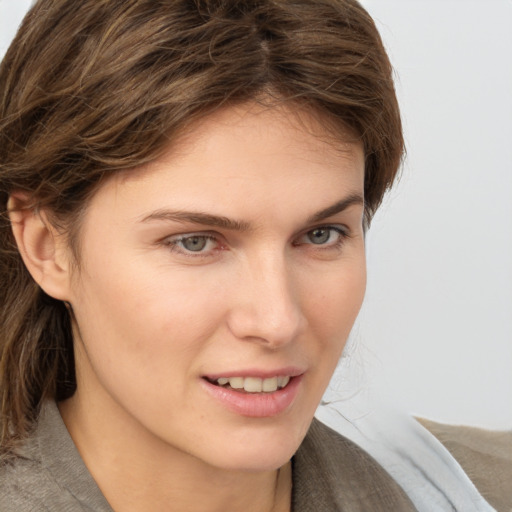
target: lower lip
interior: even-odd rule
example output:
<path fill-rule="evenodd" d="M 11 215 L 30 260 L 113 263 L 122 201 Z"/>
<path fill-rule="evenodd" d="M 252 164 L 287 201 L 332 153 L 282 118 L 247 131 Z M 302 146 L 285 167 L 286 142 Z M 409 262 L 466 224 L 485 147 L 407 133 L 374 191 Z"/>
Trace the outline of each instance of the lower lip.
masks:
<path fill-rule="evenodd" d="M 274 392 L 266 393 L 245 393 L 236 391 L 230 388 L 225 388 L 211 383 L 205 379 L 201 379 L 208 393 L 228 409 L 237 414 L 248 417 L 258 417 L 262 418 L 275 416 L 280 414 L 289 408 L 295 399 L 298 393 L 300 383 L 302 379 L 302 375 L 291 378 L 287 386 Z"/>

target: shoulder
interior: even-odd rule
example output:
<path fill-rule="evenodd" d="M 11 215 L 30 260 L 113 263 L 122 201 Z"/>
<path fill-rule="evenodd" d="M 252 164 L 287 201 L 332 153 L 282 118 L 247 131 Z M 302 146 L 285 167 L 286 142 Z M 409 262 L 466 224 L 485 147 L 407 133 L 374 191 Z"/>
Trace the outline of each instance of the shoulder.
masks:
<path fill-rule="evenodd" d="M 458 426 L 443 424 L 424 419 L 418 417 L 417 421 L 439 440 L 457 461 L 483 497 L 497 510 L 512 511 L 512 431 L 497 431 L 465 426 Z"/>
<path fill-rule="evenodd" d="M 385 407 L 377 407 L 367 414 L 358 414 L 356 419 L 350 416 L 355 411 L 334 407 L 327 407 L 320 417 L 372 456 L 404 491 L 418 511 L 425 512 L 437 511 L 488 512 L 495 510 L 481 494 L 461 465 L 437 437 L 411 416 L 393 408 Z M 511 511 L 509 507 L 499 510 Z"/>
<path fill-rule="evenodd" d="M 44 505 L 45 499 L 45 489 L 48 492 L 55 492 L 54 488 L 52 489 L 51 482 L 48 481 L 39 461 L 24 455 L 0 462 L 0 510 L 7 512 L 21 512 L 39 510 L 43 511 L 50 510 Z"/>
<path fill-rule="evenodd" d="M 53 512 L 57 510 L 76 511 L 94 510 L 82 506 L 82 504 L 56 481 L 52 475 L 39 460 L 30 459 L 23 457 L 17 457 L 6 462 L 0 463 L 0 511 L 5 512 Z"/>
<path fill-rule="evenodd" d="M 61 418 L 56 404 L 48 401 L 42 409 L 34 432 L 21 446 L 16 456 L 7 461 L 0 462 L 0 511 L 5 512 L 86 511 L 113 512 L 87 469 L 73 443 Z"/>
<path fill-rule="evenodd" d="M 296 491 L 294 511 L 324 510 L 379 511 L 416 511 L 412 503 L 402 489 L 380 464 L 366 452 L 350 440 L 315 419 L 294 458 L 294 486 Z"/>

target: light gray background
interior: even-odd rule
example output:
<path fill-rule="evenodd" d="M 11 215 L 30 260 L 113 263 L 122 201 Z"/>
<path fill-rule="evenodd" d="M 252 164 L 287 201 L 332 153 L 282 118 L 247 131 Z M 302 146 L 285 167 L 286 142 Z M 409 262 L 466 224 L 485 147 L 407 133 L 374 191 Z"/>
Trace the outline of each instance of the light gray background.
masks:
<path fill-rule="evenodd" d="M 363 4 L 376 20 L 397 72 L 397 86 L 403 113 L 408 154 L 400 184 L 390 195 L 368 234 L 369 283 L 366 301 L 354 334 L 355 348 L 351 357 L 341 364 L 337 380 L 346 396 L 361 389 L 383 397 L 407 411 L 446 422 L 474 424 L 494 428 L 512 428 L 512 0 L 363 0 Z M 0 0 L 0 56 L 4 53 L 30 0 Z M 362 400 L 359 392 L 349 403 Z"/>
<path fill-rule="evenodd" d="M 462 422 L 491 427 L 512 428 L 512 0 L 367 0 L 362 2 L 376 20 L 397 72 L 397 85 L 404 118 L 408 155 L 400 185 L 375 220 L 368 239 L 369 283 L 360 336 L 374 357 L 368 357 L 375 387 L 384 387 L 411 412 L 454 423 Z"/>

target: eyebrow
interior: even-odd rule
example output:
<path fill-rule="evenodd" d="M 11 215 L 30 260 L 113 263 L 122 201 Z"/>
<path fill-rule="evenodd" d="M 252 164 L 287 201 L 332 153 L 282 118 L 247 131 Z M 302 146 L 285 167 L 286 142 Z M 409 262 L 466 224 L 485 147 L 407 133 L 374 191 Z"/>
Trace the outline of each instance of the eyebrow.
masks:
<path fill-rule="evenodd" d="M 215 227 L 232 231 L 246 232 L 253 229 L 249 222 L 233 219 L 223 216 L 219 216 L 202 212 L 196 212 L 177 210 L 161 209 L 153 212 L 143 218 L 140 222 L 144 223 L 152 221 L 157 221 L 161 220 L 179 222 L 186 222 Z M 353 205 L 364 205 L 364 201 L 362 196 L 358 194 L 353 194 L 322 210 L 314 214 L 308 218 L 307 223 L 319 222 L 339 213 Z"/>
<path fill-rule="evenodd" d="M 252 228 L 249 223 L 228 218 L 223 216 L 219 216 L 201 212 L 176 211 L 164 209 L 162 210 L 158 210 L 143 218 L 141 222 L 143 223 L 155 220 L 160 220 L 186 222 L 205 225 L 235 231 L 248 231 Z"/>
<path fill-rule="evenodd" d="M 313 215 L 308 219 L 308 223 L 318 222 L 324 220 L 341 212 L 354 205 L 359 205 L 364 206 L 364 200 L 362 196 L 358 194 L 352 194 L 347 197 L 328 207 L 318 212 Z"/>

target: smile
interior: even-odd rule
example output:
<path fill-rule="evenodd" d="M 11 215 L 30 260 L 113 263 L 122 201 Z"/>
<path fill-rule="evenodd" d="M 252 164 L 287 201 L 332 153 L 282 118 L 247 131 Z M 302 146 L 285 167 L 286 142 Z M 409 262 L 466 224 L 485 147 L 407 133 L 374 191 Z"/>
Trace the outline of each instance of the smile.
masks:
<path fill-rule="evenodd" d="M 283 388 L 290 382 L 290 376 L 277 376 L 269 378 L 247 377 L 241 377 L 237 376 L 235 377 L 223 377 L 216 379 L 213 383 L 219 386 L 249 393 L 271 393 Z"/>
<path fill-rule="evenodd" d="M 283 413 L 293 404 L 301 389 L 304 372 L 293 370 L 284 372 L 277 376 L 271 376 L 265 375 L 261 377 L 252 376 L 248 377 L 240 376 L 224 377 L 214 376 L 201 378 L 203 388 L 216 403 L 236 414 L 248 417 L 272 417 Z"/>

